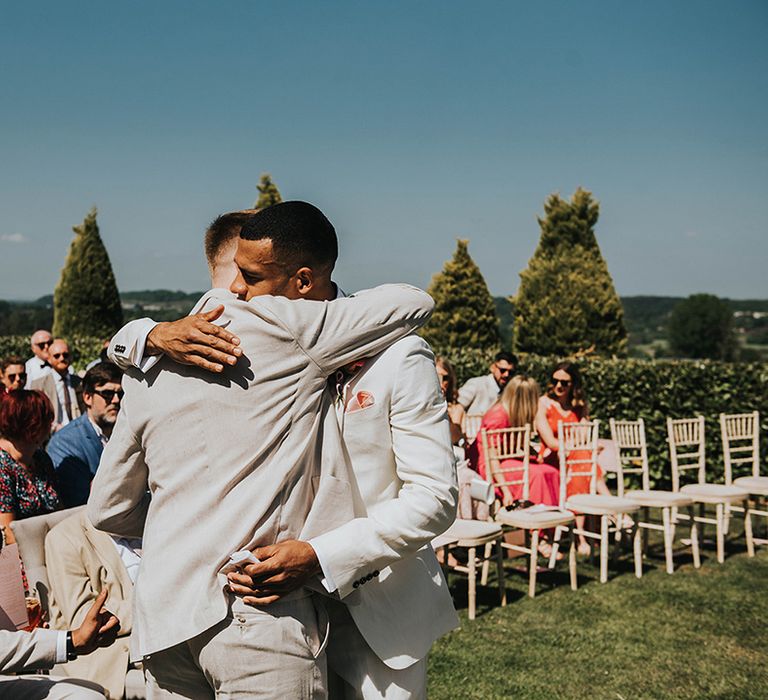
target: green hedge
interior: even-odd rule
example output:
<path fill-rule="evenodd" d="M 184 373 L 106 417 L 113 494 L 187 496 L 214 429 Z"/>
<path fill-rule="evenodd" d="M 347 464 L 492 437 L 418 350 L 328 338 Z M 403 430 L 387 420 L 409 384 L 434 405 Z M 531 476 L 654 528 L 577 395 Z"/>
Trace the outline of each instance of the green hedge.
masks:
<path fill-rule="evenodd" d="M 87 364 L 99 356 L 104 338 L 88 336 L 68 338 L 70 349 L 73 356 L 73 365 L 77 371 L 84 370 Z M 32 355 L 29 342 L 29 336 L 0 336 L 0 358 L 16 355 L 26 359 Z"/>
<path fill-rule="evenodd" d="M 722 481 L 724 470 L 719 422 L 719 412 L 732 413 L 759 411 L 761 415 L 761 456 L 763 465 L 768 454 L 768 366 L 764 363 L 729 363 L 712 361 L 612 359 L 580 359 L 591 416 L 601 420 L 601 436 L 610 437 L 609 418 L 635 420 L 641 417 L 645 420 L 652 486 L 670 488 L 671 476 L 668 449 L 666 441 L 666 417 L 681 418 L 704 414 L 706 421 L 706 445 L 708 480 Z M 464 349 L 445 354 L 455 367 L 460 385 L 470 377 L 487 373 L 493 354 Z M 536 378 L 544 389 L 557 358 L 520 355 L 520 370 Z M 747 473 L 735 469 L 735 477 Z"/>

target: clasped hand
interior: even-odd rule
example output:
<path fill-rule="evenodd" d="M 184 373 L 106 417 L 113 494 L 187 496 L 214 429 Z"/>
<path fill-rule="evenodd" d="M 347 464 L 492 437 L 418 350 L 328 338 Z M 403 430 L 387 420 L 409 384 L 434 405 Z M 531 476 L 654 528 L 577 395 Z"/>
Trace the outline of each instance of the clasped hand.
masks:
<path fill-rule="evenodd" d="M 255 549 L 252 554 L 261 561 L 256 564 L 248 564 L 238 571 L 228 574 L 229 588 L 232 593 L 242 597 L 245 603 L 255 607 L 271 604 L 290 592 L 301 587 L 311 578 L 321 572 L 320 565 L 314 550 L 309 543 L 296 540 L 288 540 L 277 544 Z"/>

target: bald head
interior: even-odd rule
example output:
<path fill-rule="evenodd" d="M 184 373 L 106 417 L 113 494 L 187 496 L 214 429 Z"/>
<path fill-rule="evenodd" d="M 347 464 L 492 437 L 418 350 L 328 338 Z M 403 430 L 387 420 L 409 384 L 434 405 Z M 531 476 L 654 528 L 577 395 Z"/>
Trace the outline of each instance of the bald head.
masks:
<path fill-rule="evenodd" d="M 62 375 L 67 373 L 71 364 L 71 357 L 68 343 L 62 339 L 55 339 L 50 347 L 49 354 L 49 363 L 52 369 Z"/>
<path fill-rule="evenodd" d="M 38 330 L 31 336 L 30 343 L 33 354 L 42 361 L 47 361 L 49 356 L 49 347 L 53 340 L 51 333 L 45 330 Z"/>

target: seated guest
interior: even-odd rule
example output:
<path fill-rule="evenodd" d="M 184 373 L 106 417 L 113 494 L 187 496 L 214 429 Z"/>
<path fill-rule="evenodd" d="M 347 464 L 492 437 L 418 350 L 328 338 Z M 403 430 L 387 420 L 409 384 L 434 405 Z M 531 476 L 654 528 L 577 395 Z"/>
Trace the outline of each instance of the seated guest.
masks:
<path fill-rule="evenodd" d="M 71 356 L 68 344 L 63 339 L 55 339 L 49 349 L 49 360 L 50 367 L 47 372 L 30 381 L 29 388 L 43 392 L 50 400 L 55 412 L 54 432 L 81 415 L 81 410 L 77 393 L 81 382 L 80 378 L 71 371 Z"/>
<path fill-rule="evenodd" d="M 0 524 L 5 530 L 6 541 L 12 544 L 15 540 L 9 525 L 12 521 L 58 510 L 61 506 L 56 487 L 56 479 L 51 460 L 42 448 L 49 435 L 53 418 L 53 409 L 46 396 L 37 391 L 17 390 L 5 394 L 0 401 Z"/>
<path fill-rule="evenodd" d="M 18 357 L 9 357 L 0 364 L 0 380 L 3 384 L 0 388 L 0 392 L 6 392 L 24 388 L 27 378 L 24 360 Z"/>
<path fill-rule="evenodd" d="M 81 678 L 98 683 L 106 689 L 109 697 L 115 700 L 124 697 L 126 673 L 129 667 L 129 638 L 131 631 L 133 586 L 140 562 L 141 540 L 129 541 L 112 537 L 94 528 L 82 511 L 58 523 L 47 535 L 45 541 L 45 558 L 48 577 L 51 584 L 49 603 L 51 627 L 55 629 L 70 629 L 82 623 L 101 589 L 106 588 L 110 591 L 108 607 L 122 622 L 116 643 L 107 648 L 97 650 L 86 658 L 76 660 L 66 665 L 62 671 L 68 677 Z"/>
<path fill-rule="evenodd" d="M 83 400 L 86 406 L 86 412 L 55 433 L 48 444 L 47 451 L 53 462 L 58 479 L 60 497 L 67 508 L 85 504 L 88 498 L 91 481 L 96 472 L 104 446 L 111 435 L 118 413 L 122 396 L 122 371 L 111 362 L 103 362 L 96 365 L 88 371 L 83 379 Z"/>
<path fill-rule="evenodd" d="M 496 401 L 511 377 L 515 374 L 517 363 L 517 358 L 509 352 L 499 352 L 490 366 L 490 374 L 480 377 L 471 378 L 460 388 L 457 400 L 467 414 L 478 415 L 484 414 Z"/>
<path fill-rule="evenodd" d="M 30 632 L 0 631 L 0 674 L 34 673 L 35 671 L 51 669 L 56 664 L 63 664 L 113 643 L 120 627 L 119 620 L 104 607 L 108 591 L 103 590 L 83 616 L 82 624 L 70 632 L 38 628 Z M 0 700 L 104 700 L 105 696 L 101 688 L 87 681 L 38 675 L 0 677 Z"/>
<path fill-rule="evenodd" d="M 30 388 L 29 383 L 48 372 L 49 366 L 49 349 L 54 339 L 48 330 L 38 330 L 30 337 L 30 345 L 33 356 L 26 361 L 25 365 L 27 376 L 28 385 L 23 388 Z"/>
<path fill-rule="evenodd" d="M 453 368 L 449 361 L 443 357 L 438 356 L 435 361 L 439 381 L 442 393 L 446 399 L 449 419 L 452 443 L 454 446 L 459 445 L 463 438 L 462 425 L 464 413 L 464 408 L 458 403 L 457 398 L 458 394 L 456 376 Z"/>
<path fill-rule="evenodd" d="M 540 393 L 538 384 L 534 379 L 518 375 L 511 379 L 505 388 L 500 399 L 485 415 L 479 429 L 492 430 L 515 427 L 534 426 Z M 559 502 L 559 470 L 553 466 L 529 460 L 529 499 L 532 503 L 557 506 Z M 474 469 L 484 478 L 491 481 L 493 475 L 487 473 L 487 467 L 481 438 L 479 433 L 478 438 L 469 449 L 469 458 Z M 503 505 L 507 506 L 522 498 L 523 494 L 522 484 L 499 487 L 498 493 Z M 497 481 L 520 479 L 522 474 L 516 471 L 506 471 L 517 466 L 522 469 L 523 464 L 520 460 L 509 459 L 501 461 L 500 468 L 504 471 L 496 477 Z"/>

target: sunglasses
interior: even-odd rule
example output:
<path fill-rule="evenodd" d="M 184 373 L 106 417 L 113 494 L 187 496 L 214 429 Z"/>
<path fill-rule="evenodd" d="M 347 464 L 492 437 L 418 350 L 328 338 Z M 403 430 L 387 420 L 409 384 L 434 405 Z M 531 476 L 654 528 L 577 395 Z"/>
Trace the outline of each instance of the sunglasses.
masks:
<path fill-rule="evenodd" d="M 503 368 L 496 366 L 497 371 L 502 374 L 510 374 L 514 372 L 514 368 Z"/>
<path fill-rule="evenodd" d="M 94 390 L 94 394 L 98 394 L 100 396 L 104 399 L 106 403 L 111 403 L 116 395 L 119 401 L 123 399 L 125 391 L 121 390 L 104 390 Z"/>
<path fill-rule="evenodd" d="M 41 349 L 48 347 L 52 344 L 53 341 L 45 341 L 43 342 L 35 343 L 35 346 Z"/>
<path fill-rule="evenodd" d="M 532 501 L 525 499 L 516 499 L 509 505 L 505 507 L 507 511 L 528 508 L 534 505 Z"/>
<path fill-rule="evenodd" d="M 438 377 L 441 383 L 444 383 L 449 381 L 449 375 L 442 375 L 438 374 Z"/>
<path fill-rule="evenodd" d="M 64 352 L 60 353 L 56 353 L 51 356 L 55 359 L 69 359 L 70 357 L 70 353 L 68 352 Z"/>
<path fill-rule="evenodd" d="M 565 380 L 559 379 L 552 377 L 551 381 L 552 381 L 553 386 L 560 385 L 564 387 L 568 387 L 572 384 L 572 380 Z"/>
<path fill-rule="evenodd" d="M 27 376 L 27 372 L 22 372 L 17 374 L 15 373 L 11 373 L 6 375 L 9 380 L 14 381 L 17 379 L 22 379 L 26 380 Z"/>

